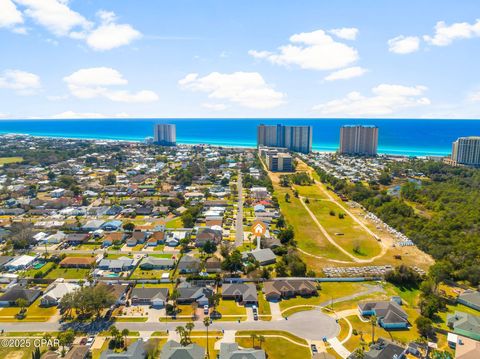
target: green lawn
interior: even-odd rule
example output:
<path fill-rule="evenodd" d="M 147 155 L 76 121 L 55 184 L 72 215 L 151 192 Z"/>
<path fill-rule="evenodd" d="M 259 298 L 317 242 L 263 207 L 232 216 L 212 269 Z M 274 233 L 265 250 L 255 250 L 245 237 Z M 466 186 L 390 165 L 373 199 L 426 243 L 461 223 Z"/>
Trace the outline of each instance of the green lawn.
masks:
<path fill-rule="evenodd" d="M 271 311 L 269 302 L 266 300 L 264 295 L 260 290 L 258 293 L 258 311 L 259 315 L 266 316 L 264 315 L 271 316 Z M 264 317 L 260 319 L 264 320 L 266 319 L 268 319 Z"/>
<path fill-rule="evenodd" d="M 173 219 L 166 223 L 166 228 L 183 228 L 183 223 L 181 219 L 181 217 L 177 217 Z"/>
<path fill-rule="evenodd" d="M 141 268 L 137 267 L 134 271 L 130 277 L 130 279 L 160 279 L 162 274 L 165 273 L 169 273 L 169 271 L 161 270 L 142 270 Z"/>
<path fill-rule="evenodd" d="M 51 262 L 47 262 L 42 268 L 38 269 L 36 269 L 32 268 L 22 272 L 21 275 L 21 276 L 29 278 L 34 278 L 36 274 L 40 272 L 45 273 L 55 266 L 55 263 Z"/>
<path fill-rule="evenodd" d="M 219 305 L 218 307 L 217 305 L 217 311 L 223 315 L 229 315 L 246 316 L 246 310 L 244 306 L 241 306 L 237 304 L 234 300 L 225 300 L 221 299 Z M 232 318 L 230 318 L 230 320 L 235 320 Z"/>
<path fill-rule="evenodd" d="M 160 258 L 169 258 L 169 259 L 173 257 L 173 254 L 163 253 L 155 253 L 153 254 L 149 254 L 149 257 Z"/>
<path fill-rule="evenodd" d="M 279 337 L 278 338 L 272 337 L 266 337 L 265 341 L 262 345 L 262 349 L 264 349 L 269 359 L 281 359 L 285 358 L 288 352 L 288 359 L 302 359 L 311 357 L 310 349 L 306 346 L 298 345 Z M 241 335 L 250 335 L 252 332 L 237 332 L 236 342 L 242 347 L 251 348 L 253 343 L 251 338 L 238 337 Z M 296 338 L 300 342 L 306 343 L 305 341 L 290 334 L 285 332 L 256 331 L 256 335 L 281 335 L 289 338 L 292 337 Z M 256 339 L 255 344 L 256 347 L 261 344 Z"/>
<path fill-rule="evenodd" d="M 18 163 L 23 161 L 23 158 L 21 157 L 0 157 L 0 166 L 2 166 L 5 164 L 14 163 Z"/>
<path fill-rule="evenodd" d="M 44 278 L 53 279 L 61 278 L 68 279 L 84 279 L 88 276 L 91 271 L 91 269 L 79 268 L 57 268 L 53 270 Z"/>
<path fill-rule="evenodd" d="M 16 307 L 9 307 L 0 309 L 0 322 L 18 321 L 31 322 L 41 322 L 48 321 L 52 315 L 56 315 L 57 311 L 56 307 L 48 307 L 46 308 L 40 307 L 40 297 L 29 307 L 27 308 L 26 317 L 20 320 L 16 319 L 15 316 L 19 312 L 20 308 Z"/>
<path fill-rule="evenodd" d="M 447 319 L 448 315 L 453 314 L 457 311 L 463 312 L 474 315 L 475 316 L 480 317 L 480 311 L 470 308 L 462 304 L 458 304 L 454 305 L 447 305 L 447 311 L 445 312 L 440 312 L 438 313 L 440 321 L 434 324 L 438 327 L 442 329 L 449 330 L 448 326 L 447 325 Z"/>
<path fill-rule="evenodd" d="M 288 316 L 300 311 L 312 309 L 311 307 L 339 298 L 347 296 L 366 290 L 366 287 L 364 283 L 348 282 L 341 283 L 337 282 L 326 282 L 320 283 L 321 289 L 318 293 L 319 295 L 315 297 L 305 297 L 298 296 L 294 298 L 280 301 L 280 307 L 282 311 L 295 306 L 304 305 L 308 307 L 289 309 L 283 313 L 284 316 Z"/>

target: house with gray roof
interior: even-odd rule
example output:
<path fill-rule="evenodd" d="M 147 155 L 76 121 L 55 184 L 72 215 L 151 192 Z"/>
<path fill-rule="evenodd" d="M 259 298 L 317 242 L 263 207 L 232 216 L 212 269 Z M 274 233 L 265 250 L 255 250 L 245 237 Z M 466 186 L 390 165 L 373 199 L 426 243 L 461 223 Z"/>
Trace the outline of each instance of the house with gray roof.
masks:
<path fill-rule="evenodd" d="M 148 257 L 143 259 L 139 266 L 143 270 L 162 270 L 171 269 L 174 267 L 175 261 L 171 258 L 162 258 L 152 257 Z"/>
<path fill-rule="evenodd" d="M 219 359 L 266 359 L 266 352 L 262 349 L 246 348 L 240 349 L 238 343 L 221 343 L 220 350 Z"/>
<path fill-rule="evenodd" d="M 471 314 L 457 311 L 453 314 L 447 316 L 447 325 L 457 334 L 476 340 L 480 341 L 480 317 L 472 315 Z"/>
<path fill-rule="evenodd" d="M 364 359 L 406 359 L 406 352 L 405 348 L 387 340 L 382 338 L 379 338 L 376 343 L 371 346 L 369 351 L 364 354 Z M 353 354 L 347 358 L 354 358 Z"/>
<path fill-rule="evenodd" d="M 252 260 L 259 262 L 260 265 L 265 265 L 274 264 L 276 261 L 276 256 L 273 251 L 269 248 L 265 248 L 263 249 L 257 249 L 250 252 L 247 252 L 246 255 L 247 259 Z"/>
<path fill-rule="evenodd" d="M 371 316 L 375 315 L 377 318 L 380 326 L 386 329 L 401 329 L 408 328 L 409 323 L 408 320 L 408 315 L 396 302 L 392 301 L 374 301 L 372 302 L 360 302 L 358 306 L 360 315 L 365 316 Z"/>
<path fill-rule="evenodd" d="M 457 302 L 462 304 L 475 310 L 480 311 L 480 292 L 478 291 L 473 291 L 469 290 L 464 292 L 458 296 L 457 301 Z"/>
<path fill-rule="evenodd" d="M 16 306 L 16 301 L 20 299 L 24 299 L 28 304 L 28 306 L 32 304 L 42 293 L 42 291 L 37 289 L 28 289 L 17 285 L 8 290 L 2 295 L 0 297 L 0 307 Z"/>
<path fill-rule="evenodd" d="M 112 350 L 108 349 L 102 352 L 99 359 L 144 359 L 148 356 L 145 349 L 143 340 L 139 339 L 128 346 L 127 350 L 122 352 L 116 352 Z"/>
<path fill-rule="evenodd" d="M 201 263 L 200 259 L 189 255 L 185 255 L 183 256 L 182 256 L 178 263 L 177 268 L 179 272 L 183 274 L 186 273 L 197 273 L 200 271 L 201 267 Z"/>
<path fill-rule="evenodd" d="M 162 288 L 149 287 L 145 288 L 133 288 L 130 293 L 130 299 L 132 305 L 149 305 L 155 308 L 160 308 L 164 307 L 166 302 L 168 298 L 169 290 L 168 288 Z"/>
<path fill-rule="evenodd" d="M 188 282 L 181 282 L 177 288 L 179 295 L 177 302 L 179 304 L 189 304 L 195 302 L 197 302 L 199 306 L 207 305 L 209 304 L 209 300 L 213 295 L 213 289 L 206 287 L 197 286 L 193 285 Z"/>
<path fill-rule="evenodd" d="M 244 305 L 258 305 L 258 301 L 257 290 L 255 285 L 251 283 L 224 283 L 222 287 L 222 298 L 228 300 L 234 300 Z"/>
<path fill-rule="evenodd" d="M 177 342 L 170 339 L 161 349 L 160 359 L 204 359 L 205 355 L 205 349 L 202 347 L 194 343 L 184 346 Z"/>
<path fill-rule="evenodd" d="M 99 262 L 98 267 L 99 269 L 112 271 L 113 272 L 119 272 L 128 271 L 132 269 L 133 269 L 134 264 L 134 260 L 130 258 L 124 256 L 117 259 L 103 259 Z"/>

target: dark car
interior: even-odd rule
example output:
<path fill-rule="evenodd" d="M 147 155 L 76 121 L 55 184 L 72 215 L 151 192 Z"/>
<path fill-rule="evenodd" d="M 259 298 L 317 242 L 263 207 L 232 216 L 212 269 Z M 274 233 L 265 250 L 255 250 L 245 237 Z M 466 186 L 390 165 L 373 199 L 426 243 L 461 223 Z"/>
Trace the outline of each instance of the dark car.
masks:
<path fill-rule="evenodd" d="M 311 350 L 313 354 L 319 353 L 318 352 L 318 350 L 315 344 L 311 344 Z"/>

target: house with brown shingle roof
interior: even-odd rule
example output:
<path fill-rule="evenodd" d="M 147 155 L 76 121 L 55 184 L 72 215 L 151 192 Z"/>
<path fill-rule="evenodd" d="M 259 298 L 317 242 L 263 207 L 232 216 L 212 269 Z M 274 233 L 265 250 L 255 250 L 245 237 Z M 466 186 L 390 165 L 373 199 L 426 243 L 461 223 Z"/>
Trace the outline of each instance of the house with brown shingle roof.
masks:
<path fill-rule="evenodd" d="M 272 301 L 277 301 L 283 298 L 289 298 L 294 297 L 298 295 L 306 297 L 307 296 L 314 296 L 318 295 L 317 289 L 315 284 L 313 281 L 300 279 L 281 279 L 279 280 L 265 281 L 263 291 L 267 300 Z"/>

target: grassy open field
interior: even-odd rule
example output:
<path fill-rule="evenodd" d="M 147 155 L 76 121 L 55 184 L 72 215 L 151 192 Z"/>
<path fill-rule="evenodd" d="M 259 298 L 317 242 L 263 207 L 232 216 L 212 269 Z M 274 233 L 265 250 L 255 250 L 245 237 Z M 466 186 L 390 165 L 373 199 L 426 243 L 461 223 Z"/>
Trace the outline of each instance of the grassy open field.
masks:
<path fill-rule="evenodd" d="M 381 247 L 376 240 L 348 215 L 344 214 L 343 220 L 339 218 L 339 213 L 344 213 L 337 205 L 330 201 L 322 201 L 310 200 L 308 206 L 320 223 L 334 240 L 341 246 L 351 254 L 359 258 L 366 259 L 373 257 L 381 253 Z M 332 215 L 329 213 L 333 210 Z"/>
<path fill-rule="evenodd" d="M 5 164 L 14 163 L 18 163 L 23 161 L 23 158 L 21 157 L 0 157 L 0 166 L 2 166 Z"/>
<path fill-rule="evenodd" d="M 339 260 L 344 260 L 348 262 L 349 258 L 328 241 L 317 226 L 301 203 L 299 198 L 296 198 L 290 188 L 282 187 L 272 178 L 274 185 L 275 193 L 278 199 L 281 211 L 288 223 L 293 226 L 295 234 L 295 239 L 299 248 L 311 254 Z M 290 196 L 290 200 L 286 203 L 285 196 L 287 192 Z"/>

